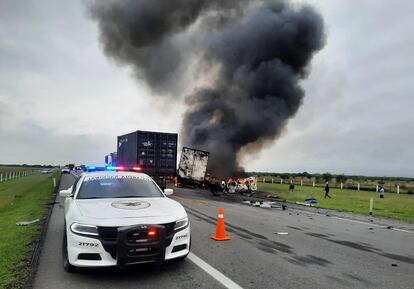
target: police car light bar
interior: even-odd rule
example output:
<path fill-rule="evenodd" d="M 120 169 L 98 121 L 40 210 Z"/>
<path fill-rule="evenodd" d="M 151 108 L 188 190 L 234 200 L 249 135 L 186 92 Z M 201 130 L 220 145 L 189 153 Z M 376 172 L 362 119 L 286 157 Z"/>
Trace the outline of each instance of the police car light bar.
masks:
<path fill-rule="evenodd" d="M 142 169 L 141 167 L 137 166 L 132 167 L 118 166 L 106 166 L 104 169 L 104 170 L 109 171 L 141 171 Z M 88 167 L 88 171 L 93 171 L 94 169 Z M 97 168 L 96 168 L 97 171 L 99 169 Z"/>
<path fill-rule="evenodd" d="M 121 171 L 125 170 L 125 167 L 121 166 L 108 166 L 107 165 L 106 170 L 111 171 Z"/>
<path fill-rule="evenodd" d="M 107 170 L 106 169 L 105 167 L 87 166 L 86 166 L 85 169 L 88 172 L 103 171 Z"/>

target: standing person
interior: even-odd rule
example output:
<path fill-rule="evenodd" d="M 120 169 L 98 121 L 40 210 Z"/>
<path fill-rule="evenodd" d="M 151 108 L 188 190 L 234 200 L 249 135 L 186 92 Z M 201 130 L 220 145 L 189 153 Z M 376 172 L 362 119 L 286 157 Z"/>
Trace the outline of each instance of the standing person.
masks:
<path fill-rule="evenodd" d="M 380 198 L 384 198 L 384 194 L 385 192 L 383 186 L 380 186 L 379 192 L 380 194 Z"/>
<path fill-rule="evenodd" d="M 325 194 L 324 198 L 328 197 L 331 198 L 331 196 L 329 194 L 330 186 L 329 188 L 329 184 L 327 181 L 326 184 L 324 188 L 325 192 Z"/>

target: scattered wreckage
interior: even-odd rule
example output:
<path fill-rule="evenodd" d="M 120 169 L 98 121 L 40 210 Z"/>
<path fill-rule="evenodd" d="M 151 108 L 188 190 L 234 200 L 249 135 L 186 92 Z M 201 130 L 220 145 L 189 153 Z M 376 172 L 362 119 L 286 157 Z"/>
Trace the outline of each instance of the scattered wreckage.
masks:
<path fill-rule="evenodd" d="M 205 188 L 210 189 L 213 195 L 217 195 L 225 193 L 231 193 L 229 194 L 240 193 L 246 193 L 250 194 L 257 191 L 257 181 L 256 177 L 239 178 L 235 178 L 221 179 L 210 176 L 205 177 Z"/>

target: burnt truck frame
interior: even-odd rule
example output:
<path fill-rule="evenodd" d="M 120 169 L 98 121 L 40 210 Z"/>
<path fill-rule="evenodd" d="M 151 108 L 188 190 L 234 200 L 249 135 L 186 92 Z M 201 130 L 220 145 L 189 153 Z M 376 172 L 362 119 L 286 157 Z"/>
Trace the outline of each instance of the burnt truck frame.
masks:
<path fill-rule="evenodd" d="M 176 177 L 177 157 L 177 149 L 178 133 L 170 133 L 146 131 L 137 130 L 137 131 L 122 135 L 117 137 L 117 165 L 131 167 L 137 166 L 141 168 L 141 172 L 145 173 L 152 177 L 160 187 L 162 189 L 166 189 L 166 180 L 172 180 Z"/>
<path fill-rule="evenodd" d="M 183 147 L 177 172 L 177 182 L 180 186 L 187 187 L 200 187 L 204 186 L 209 156 L 209 152 L 192 148 L 187 147 Z"/>

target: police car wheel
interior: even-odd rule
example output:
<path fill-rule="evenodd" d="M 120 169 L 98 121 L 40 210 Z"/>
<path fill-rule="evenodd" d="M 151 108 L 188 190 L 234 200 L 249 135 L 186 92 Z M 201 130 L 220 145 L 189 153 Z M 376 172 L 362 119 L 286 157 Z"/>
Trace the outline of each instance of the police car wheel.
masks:
<path fill-rule="evenodd" d="M 68 258 L 67 243 L 66 228 L 63 230 L 65 230 L 63 238 L 62 247 L 62 248 L 63 266 L 66 272 L 72 272 L 76 271 L 76 267 L 70 264 Z"/>

